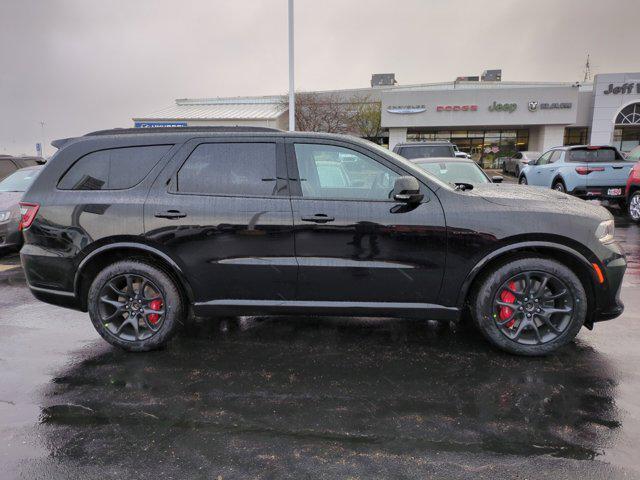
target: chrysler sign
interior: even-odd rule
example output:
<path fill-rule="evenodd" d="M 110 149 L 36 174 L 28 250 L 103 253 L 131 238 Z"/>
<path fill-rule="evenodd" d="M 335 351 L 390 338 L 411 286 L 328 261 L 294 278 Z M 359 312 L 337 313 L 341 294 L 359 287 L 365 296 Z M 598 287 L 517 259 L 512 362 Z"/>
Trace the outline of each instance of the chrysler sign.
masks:
<path fill-rule="evenodd" d="M 421 113 L 426 111 L 426 105 L 397 105 L 395 106 L 390 106 L 386 109 L 388 113 L 397 114 L 412 114 Z"/>

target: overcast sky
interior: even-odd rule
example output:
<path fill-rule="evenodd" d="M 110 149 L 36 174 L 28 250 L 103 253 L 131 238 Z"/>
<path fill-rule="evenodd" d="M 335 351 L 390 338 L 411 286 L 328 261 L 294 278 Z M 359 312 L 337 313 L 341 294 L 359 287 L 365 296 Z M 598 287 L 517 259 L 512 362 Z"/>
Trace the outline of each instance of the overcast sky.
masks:
<path fill-rule="evenodd" d="M 287 92 L 287 0 L 0 0 L 0 153 L 35 154 L 35 143 L 42 139 L 40 121 L 45 121 L 44 133 L 49 155 L 54 149 L 48 145 L 52 139 L 79 135 L 95 129 L 132 126 L 131 117 L 145 114 L 171 104 L 174 98 L 274 94 Z M 296 0 L 296 88 L 302 90 L 367 87 L 372 72 L 394 72 L 400 84 L 451 81 L 457 76 L 479 74 L 486 68 L 503 68 L 503 80 L 581 81 L 586 54 L 590 52 L 593 73 L 640 71 L 637 36 L 640 0 Z"/>

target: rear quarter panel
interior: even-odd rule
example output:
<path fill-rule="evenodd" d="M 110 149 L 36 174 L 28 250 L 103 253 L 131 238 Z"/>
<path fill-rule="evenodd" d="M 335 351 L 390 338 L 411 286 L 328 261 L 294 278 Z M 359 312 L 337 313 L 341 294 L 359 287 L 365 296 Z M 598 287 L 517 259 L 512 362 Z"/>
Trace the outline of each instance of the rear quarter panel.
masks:
<path fill-rule="evenodd" d="M 153 144 L 148 140 L 129 139 L 122 145 L 116 145 L 113 140 L 106 139 L 78 141 L 58 152 L 48 163 L 23 198 L 24 202 L 36 203 L 40 205 L 38 213 L 30 228 L 23 232 L 25 243 L 21 251 L 22 261 L 29 284 L 38 287 L 72 292 L 75 273 L 81 261 L 92 251 L 109 242 L 131 239 L 143 239 L 144 230 L 143 217 L 143 207 L 152 181 L 176 150 L 175 146 L 171 148 L 151 171 L 149 175 L 134 187 L 123 190 L 57 190 L 58 181 L 76 160 L 87 153 L 104 148 Z"/>

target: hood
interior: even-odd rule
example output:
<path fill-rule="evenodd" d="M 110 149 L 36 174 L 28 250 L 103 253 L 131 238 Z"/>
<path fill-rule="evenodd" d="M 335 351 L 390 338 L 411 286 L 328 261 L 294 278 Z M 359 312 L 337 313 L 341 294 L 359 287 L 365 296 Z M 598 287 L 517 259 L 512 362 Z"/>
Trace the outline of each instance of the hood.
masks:
<path fill-rule="evenodd" d="M 528 210 L 556 212 L 586 217 L 596 217 L 601 220 L 611 219 L 611 215 L 604 207 L 548 188 L 511 184 L 481 184 L 474 186 L 473 190 L 467 191 L 469 195 L 476 196 L 495 204 L 516 209 L 526 208 Z"/>
<path fill-rule="evenodd" d="M 13 210 L 17 210 L 19 207 L 19 203 L 21 199 L 25 192 L 0 192 L 0 211 Z"/>

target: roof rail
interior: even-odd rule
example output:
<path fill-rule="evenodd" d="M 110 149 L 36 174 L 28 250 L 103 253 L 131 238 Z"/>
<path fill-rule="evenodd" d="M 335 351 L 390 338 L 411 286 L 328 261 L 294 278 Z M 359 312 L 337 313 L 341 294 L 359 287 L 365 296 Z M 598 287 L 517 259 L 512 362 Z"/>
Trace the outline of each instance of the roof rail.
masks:
<path fill-rule="evenodd" d="M 194 126 L 190 127 L 158 127 L 136 128 L 117 128 L 105 130 L 101 130 L 88 133 L 83 136 L 117 135 L 124 134 L 175 133 L 206 132 L 220 132 L 224 133 L 245 132 L 280 132 L 281 130 L 275 128 L 252 126 Z"/>

